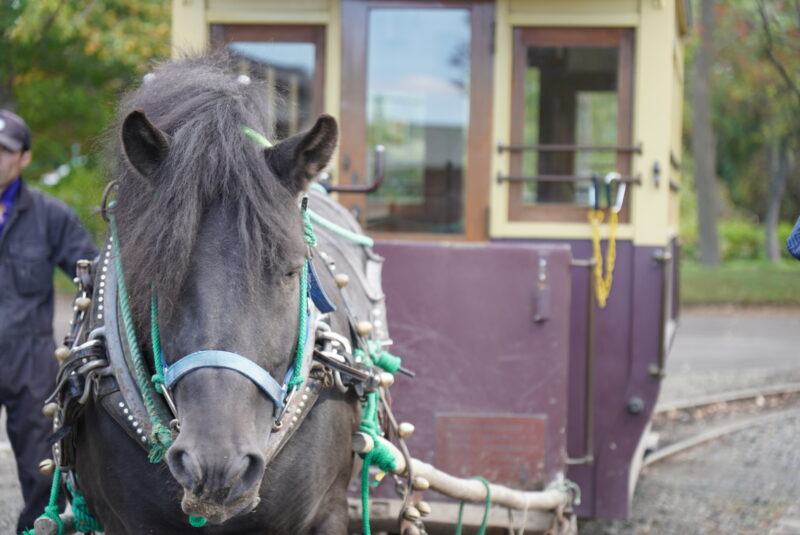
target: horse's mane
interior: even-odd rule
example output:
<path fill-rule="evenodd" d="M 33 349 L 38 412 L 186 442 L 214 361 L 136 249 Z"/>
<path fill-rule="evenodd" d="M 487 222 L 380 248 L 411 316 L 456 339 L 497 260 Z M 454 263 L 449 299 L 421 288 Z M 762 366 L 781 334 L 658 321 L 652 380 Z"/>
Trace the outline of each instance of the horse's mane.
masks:
<path fill-rule="evenodd" d="M 155 286 L 162 320 L 169 316 L 186 279 L 202 218 L 215 216 L 211 206 L 222 207 L 235 215 L 244 256 L 245 275 L 242 283 L 253 289 L 264 279 L 265 269 L 286 269 L 286 253 L 295 249 L 302 234 L 298 211 L 289 192 L 276 179 L 266 165 L 262 148 L 241 133 L 245 125 L 271 138 L 274 120 L 266 106 L 266 97 L 272 89 L 255 80 L 248 84 L 240 83 L 231 56 L 219 55 L 168 61 L 157 66 L 142 85 L 122 100 L 116 125 L 108 141 L 113 177 L 119 181 L 118 201 L 114 209 L 122 250 L 122 259 L 133 312 L 140 327 L 148 322 L 151 285 Z M 125 159 L 119 134 L 123 118 L 133 110 L 142 110 L 152 123 L 172 137 L 169 155 L 152 177 L 141 177 Z"/>

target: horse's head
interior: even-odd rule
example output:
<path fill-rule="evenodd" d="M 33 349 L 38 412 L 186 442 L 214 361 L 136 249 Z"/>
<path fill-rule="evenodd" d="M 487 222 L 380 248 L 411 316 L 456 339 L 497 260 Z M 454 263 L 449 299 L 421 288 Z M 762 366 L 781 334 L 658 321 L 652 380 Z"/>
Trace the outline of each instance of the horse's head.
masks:
<path fill-rule="evenodd" d="M 299 335 L 301 290 L 300 279 L 307 253 L 298 196 L 328 162 L 336 145 L 337 129 L 335 119 L 323 115 L 311 129 L 265 149 L 242 133 L 244 126 L 264 130 L 267 124 L 252 124 L 260 109 L 248 108 L 252 94 L 217 95 L 203 100 L 195 94 L 186 94 L 182 112 L 196 116 L 179 117 L 177 112 L 153 106 L 128 113 L 121 125 L 121 143 L 124 160 L 117 209 L 123 261 L 139 330 L 145 332 L 150 323 L 150 293 L 159 301 L 156 315 L 165 363 L 170 365 L 195 352 L 225 352 L 254 363 L 282 383 L 293 359 Z M 258 503 L 276 402 L 246 374 L 212 365 L 194 368 L 170 386 L 176 408 L 179 432 L 166 457 L 170 471 L 184 489 L 182 505 L 185 513 L 204 517 L 215 524 L 253 509 Z M 231 77 L 230 92 L 243 91 Z"/>

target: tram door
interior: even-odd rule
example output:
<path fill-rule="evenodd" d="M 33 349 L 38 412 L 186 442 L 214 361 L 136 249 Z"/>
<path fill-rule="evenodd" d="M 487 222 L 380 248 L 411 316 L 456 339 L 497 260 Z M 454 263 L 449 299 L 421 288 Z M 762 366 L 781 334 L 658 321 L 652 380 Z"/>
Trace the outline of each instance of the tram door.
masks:
<path fill-rule="evenodd" d="M 268 86 L 276 89 L 275 93 L 269 93 L 268 106 L 277 119 L 275 139 L 283 139 L 312 126 L 315 119 L 323 111 L 324 87 L 325 27 L 316 25 L 215 24 L 211 26 L 211 43 L 216 48 L 225 48 L 239 58 L 239 68 L 242 74 L 266 81 Z"/>
<path fill-rule="evenodd" d="M 487 230 L 492 144 L 493 2 L 343 0 L 342 7 L 343 35 L 341 133 L 338 183 L 344 185 L 371 183 L 375 147 L 385 146 L 385 173 L 382 185 L 374 194 L 339 194 L 342 204 L 357 214 L 366 231 L 376 240 L 375 250 L 386 259 L 383 278 L 392 348 L 417 375 L 413 380 L 400 377 L 392 389 L 398 418 L 411 420 L 419 427 L 408 443 L 415 456 L 460 476 L 478 475 L 523 488 L 539 488 L 564 469 L 566 403 L 569 248 L 533 244 L 490 243 Z"/>
<path fill-rule="evenodd" d="M 491 125 L 491 31 L 493 4 L 488 2 L 427 2 L 421 1 L 383 2 L 363 0 L 345 0 L 342 5 L 343 37 L 342 86 L 342 127 L 339 174 L 339 184 L 365 184 L 373 179 L 371 171 L 376 145 L 385 146 L 386 170 L 384 183 L 378 191 L 369 195 L 341 195 L 340 200 L 355 213 L 371 235 L 480 240 L 486 238 L 486 226 Z"/>

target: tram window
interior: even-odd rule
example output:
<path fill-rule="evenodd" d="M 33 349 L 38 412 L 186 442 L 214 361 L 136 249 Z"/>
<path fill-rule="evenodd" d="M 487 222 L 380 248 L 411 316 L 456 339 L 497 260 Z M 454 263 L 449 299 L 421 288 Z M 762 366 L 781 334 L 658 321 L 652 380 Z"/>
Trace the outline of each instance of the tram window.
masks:
<path fill-rule="evenodd" d="M 381 189 L 367 198 L 366 225 L 369 230 L 461 234 L 464 229 L 464 201 L 469 111 L 470 49 L 471 32 L 469 11 L 465 9 L 372 9 L 369 15 L 366 110 L 367 114 L 367 144 L 369 148 L 381 143 L 387 148 L 386 177 Z"/>
<path fill-rule="evenodd" d="M 217 46 L 223 46 L 239 58 L 239 69 L 241 73 L 266 82 L 269 87 L 273 87 L 275 91 L 268 94 L 267 105 L 276 117 L 275 138 L 283 139 L 310 127 L 321 109 L 322 92 L 321 53 L 323 31 L 322 27 L 292 26 L 277 27 L 249 25 L 226 25 L 212 27 L 212 37 Z"/>
<path fill-rule="evenodd" d="M 527 147 L 511 154 L 511 174 L 540 179 L 511 183 L 509 203 L 510 218 L 520 220 L 586 220 L 583 212 L 590 202 L 591 181 L 578 179 L 596 174 L 602 176 L 612 171 L 628 174 L 630 167 L 630 155 L 612 150 L 585 150 L 586 147 L 613 147 L 630 144 L 630 114 L 632 39 L 629 33 L 619 30 L 518 28 L 515 37 L 515 59 L 513 88 L 512 145 Z"/>

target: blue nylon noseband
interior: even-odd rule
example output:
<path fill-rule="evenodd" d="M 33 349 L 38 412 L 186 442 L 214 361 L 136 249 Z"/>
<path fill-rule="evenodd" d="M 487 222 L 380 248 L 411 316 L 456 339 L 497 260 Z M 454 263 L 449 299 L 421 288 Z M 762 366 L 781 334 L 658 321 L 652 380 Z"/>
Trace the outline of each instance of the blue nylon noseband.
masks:
<path fill-rule="evenodd" d="M 233 370 L 243 375 L 252 381 L 265 393 L 269 396 L 276 406 L 282 406 L 287 390 L 286 383 L 282 386 L 273 378 L 271 374 L 254 362 L 238 354 L 226 351 L 214 350 L 203 350 L 186 355 L 171 365 L 165 366 L 164 377 L 166 386 L 171 387 L 186 374 L 194 370 L 205 367 L 222 368 Z"/>

